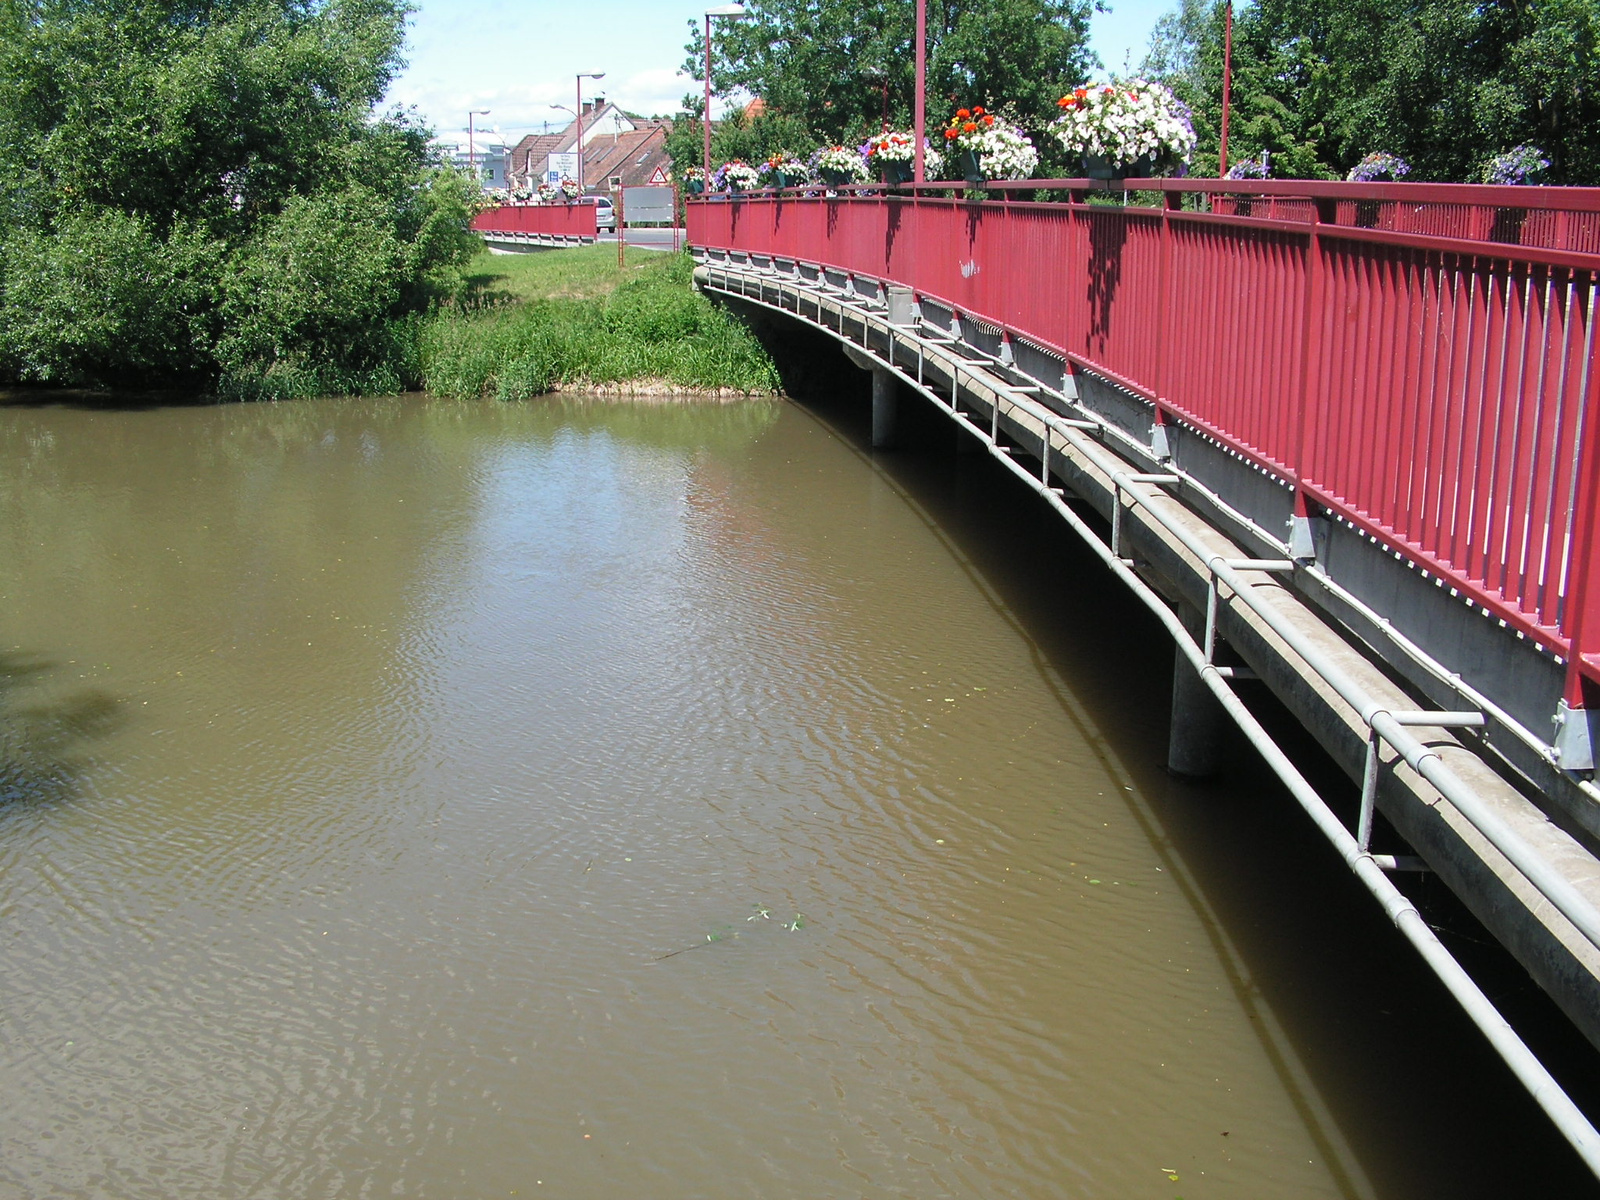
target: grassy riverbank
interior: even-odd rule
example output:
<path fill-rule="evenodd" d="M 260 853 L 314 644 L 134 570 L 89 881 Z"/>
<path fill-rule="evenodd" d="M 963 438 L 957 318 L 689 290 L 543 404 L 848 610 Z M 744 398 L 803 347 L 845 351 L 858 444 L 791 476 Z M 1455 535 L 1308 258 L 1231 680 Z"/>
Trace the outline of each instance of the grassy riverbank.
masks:
<path fill-rule="evenodd" d="M 522 255 L 481 255 L 467 270 L 467 290 L 460 303 L 427 319 L 420 331 L 418 367 L 426 391 L 459 398 L 523 399 L 559 388 L 632 384 L 691 390 L 776 391 L 779 379 L 768 355 L 747 329 L 692 288 L 692 261 L 685 255 L 635 251 L 626 269 L 617 269 L 615 247 L 595 246 Z"/>

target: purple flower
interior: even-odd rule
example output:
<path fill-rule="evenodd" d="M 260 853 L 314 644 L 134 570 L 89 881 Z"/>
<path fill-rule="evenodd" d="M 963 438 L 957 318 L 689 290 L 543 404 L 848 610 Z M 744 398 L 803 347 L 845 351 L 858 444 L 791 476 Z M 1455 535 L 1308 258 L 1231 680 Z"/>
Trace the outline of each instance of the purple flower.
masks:
<path fill-rule="evenodd" d="M 1483 169 L 1482 177 L 1484 184 L 1521 185 L 1537 184 L 1543 181 L 1543 174 L 1551 164 L 1540 149 L 1535 146 L 1524 144 L 1491 158 Z"/>
<path fill-rule="evenodd" d="M 1366 155 L 1346 176 L 1347 181 L 1362 182 L 1385 181 L 1398 181 L 1410 173 L 1410 165 L 1397 156 L 1386 152 L 1378 151 Z"/>

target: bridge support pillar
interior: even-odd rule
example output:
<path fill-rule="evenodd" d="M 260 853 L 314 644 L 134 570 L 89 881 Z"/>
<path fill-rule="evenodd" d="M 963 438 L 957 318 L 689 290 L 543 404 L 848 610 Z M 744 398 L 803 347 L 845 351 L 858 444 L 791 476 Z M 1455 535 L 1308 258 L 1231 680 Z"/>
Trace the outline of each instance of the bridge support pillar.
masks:
<path fill-rule="evenodd" d="M 873 448 L 885 448 L 893 446 L 896 440 L 898 411 L 898 381 L 895 375 L 886 369 L 874 368 L 872 372 L 872 415 L 871 444 Z"/>
<path fill-rule="evenodd" d="M 1185 656 L 1180 651 L 1176 656 L 1173 675 L 1170 730 L 1167 767 L 1172 774 L 1189 779 L 1205 779 L 1216 775 L 1220 769 L 1226 714 Z M 1179 616 L 1186 629 L 1198 640 L 1204 636 L 1204 616 L 1195 606 L 1180 600 Z"/>

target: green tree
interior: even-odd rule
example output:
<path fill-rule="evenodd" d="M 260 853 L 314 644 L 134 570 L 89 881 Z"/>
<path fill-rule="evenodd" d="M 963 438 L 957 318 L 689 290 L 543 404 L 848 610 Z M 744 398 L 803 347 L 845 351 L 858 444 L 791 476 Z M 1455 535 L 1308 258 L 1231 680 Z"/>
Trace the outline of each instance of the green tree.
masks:
<path fill-rule="evenodd" d="M 914 102 L 915 7 L 900 0 L 750 0 L 748 20 L 717 22 L 713 36 L 712 84 L 719 95 L 741 88 L 762 98 L 769 114 L 793 120 L 816 141 L 855 141 L 880 128 L 884 119 L 899 127 L 910 127 Z M 1096 62 L 1088 47 L 1088 20 L 1097 0 L 929 0 L 928 98 L 931 133 L 942 126 L 947 107 L 973 103 L 1008 108 L 1026 125 L 1037 129 L 1054 117 L 1061 90 L 1082 82 Z M 702 25 L 692 21 L 684 71 L 703 81 L 705 56 Z"/>
<path fill-rule="evenodd" d="M 762 113 L 752 117 L 738 110 L 714 123 L 711 152 L 713 168 L 734 158 L 757 164 L 780 152 L 789 152 L 805 157 L 813 147 L 816 138 L 800 119 L 784 113 Z M 692 109 L 679 115 L 666 139 L 666 151 L 678 168 L 700 165 L 704 154 L 704 128 L 699 118 L 704 99 L 695 97 Z"/>
<path fill-rule="evenodd" d="M 250 395 L 399 384 L 396 342 L 411 315 L 450 292 L 474 242 L 466 229 L 472 195 L 465 183 L 429 166 L 426 131 L 402 114 L 374 115 L 399 63 L 406 6 L 395 0 L 0 0 L 0 377 L 86 385 L 182 385 Z"/>
<path fill-rule="evenodd" d="M 1230 160 L 1272 153 L 1277 173 L 1305 177 L 1341 177 L 1369 151 L 1396 152 L 1413 166 L 1413 179 L 1475 181 L 1489 158 L 1520 144 L 1536 144 L 1551 158 L 1551 182 L 1600 184 L 1600 7 L 1589 0 L 1263 0 L 1235 12 Z M 1214 170 L 1220 122 L 1224 5 L 1218 0 L 1185 0 L 1158 24 L 1144 69 L 1167 82 L 1193 108 L 1200 141 L 1196 170 Z"/>

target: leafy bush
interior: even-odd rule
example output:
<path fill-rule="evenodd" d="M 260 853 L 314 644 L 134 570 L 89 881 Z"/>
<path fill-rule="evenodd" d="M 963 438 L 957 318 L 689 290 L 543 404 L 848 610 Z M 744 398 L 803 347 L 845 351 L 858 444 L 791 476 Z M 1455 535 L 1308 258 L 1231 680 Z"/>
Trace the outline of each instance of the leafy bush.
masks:
<path fill-rule="evenodd" d="M 429 164 L 426 131 L 399 113 L 375 119 L 374 110 L 399 66 L 407 6 L 403 0 L 258 0 L 199 6 L 162 0 L 39 0 L 9 14 L 0 6 L 0 379 L 105 386 L 179 385 L 246 397 L 396 389 L 417 378 L 417 316 L 454 295 L 478 242 L 467 227 L 476 188 L 458 174 Z"/>

